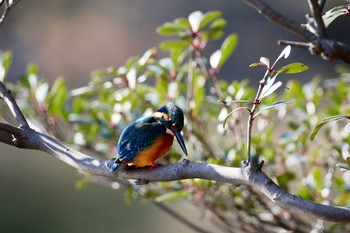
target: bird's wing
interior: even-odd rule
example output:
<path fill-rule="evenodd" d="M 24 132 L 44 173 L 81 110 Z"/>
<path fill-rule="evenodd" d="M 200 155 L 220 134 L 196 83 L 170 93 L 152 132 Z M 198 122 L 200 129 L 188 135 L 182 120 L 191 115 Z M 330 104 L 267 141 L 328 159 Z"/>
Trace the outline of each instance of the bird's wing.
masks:
<path fill-rule="evenodd" d="M 153 144 L 160 135 L 166 134 L 166 128 L 155 121 L 153 117 L 144 117 L 130 124 L 128 127 L 124 129 L 119 139 L 117 147 L 117 159 L 122 162 L 131 162 L 139 152 L 143 150 Z"/>

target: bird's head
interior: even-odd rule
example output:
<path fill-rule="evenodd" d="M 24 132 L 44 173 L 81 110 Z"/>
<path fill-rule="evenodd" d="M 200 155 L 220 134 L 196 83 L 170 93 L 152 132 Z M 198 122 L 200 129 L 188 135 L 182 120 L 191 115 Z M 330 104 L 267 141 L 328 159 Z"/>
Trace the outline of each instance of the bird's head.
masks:
<path fill-rule="evenodd" d="M 158 109 L 153 115 L 159 123 L 163 125 L 168 129 L 167 132 L 175 136 L 182 149 L 186 156 L 187 156 L 187 150 L 182 136 L 180 133 L 182 130 L 184 126 L 184 115 L 182 109 L 173 103 L 171 103 L 171 102 L 167 104 Z"/>

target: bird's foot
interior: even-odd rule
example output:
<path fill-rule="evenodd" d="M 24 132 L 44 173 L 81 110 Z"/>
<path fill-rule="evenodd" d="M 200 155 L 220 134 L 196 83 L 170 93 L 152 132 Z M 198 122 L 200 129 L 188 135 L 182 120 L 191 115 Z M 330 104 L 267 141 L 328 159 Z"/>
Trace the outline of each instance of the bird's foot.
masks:
<path fill-rule="evenodd" d="M 154 167 L 161 166 L 161 164 L 158 164 L 152 163 L 150 169 L 149 168 L 150 172 Z"/>

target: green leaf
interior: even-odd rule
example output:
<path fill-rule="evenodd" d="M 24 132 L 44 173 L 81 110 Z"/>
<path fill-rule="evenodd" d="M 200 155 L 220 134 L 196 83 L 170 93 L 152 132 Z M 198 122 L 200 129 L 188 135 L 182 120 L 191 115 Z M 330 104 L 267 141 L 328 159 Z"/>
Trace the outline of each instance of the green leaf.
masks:
<path fill-rule="evenodd" d="M 48 100 L 47 101 L 49 105 L 49 112 L 53 114 L 64 115 L 65 112 L 63 108 L 66 101 L 67 100 L 68 92 L 66 87 L 64 78 L 60 78 L 56 79 L 51 88 L 49 92 Z"/>
<path fill-rule="evenodd" d="M 169 50 L 180 49 L 182 50 L 189 47 L 190 43 L 188 41 L 178 40 L 167 40 L 169 41 L 165 41 L 160 44 L 160 48 L 164 50 Z"/>
<path fill-rule="evenodd" d="M 312 200 L 312 193 L 311 189 L 305 186 L 300 186 L 299 191 L 298 189 L 298 194 L 303 198 L 308 200 Z"/>
<path fill-rule="evenodd" d="M 324 22 L 325 27 L 328 27 L 334 20 L 340 16 L 345 15 L 344 11 L 344 7 L 346 6 L 337 6 L 326 12 L 322 17 L 322 18 Z"/>
<path fill-rule="evenodd" d="M 212 12 L 208 12 L 203 15 L 199 26 L 199 29 L 202 29 L 203 28 L 212 22 L 216 19 L 220 17 L 221 17 L 222 13 L 219 11 L 210 11 Z"/>
<path fill-rule="evenodd" d="M 314 168 L 312 173 L 313 175 L 314 181 L 315 179 L 316 186 L 319 190 L 320 189 L 323 187 L 323 179 L 324 175 L 321 169 L 319 168 Z"/>
<path fill-rule="evenodd" d="M 210 24 L 209 29 L 213 30 L 216 29 L 216 30 L 218 29 L 222 29 L 226 27 L 227 23 L 225 19 L 221 18 L 218 19 L 217 19 L 212 23 Z"/>
<path fill-rule="evenodd" d="M 4 81 L 7 74 L 10 68 L 12 61 L 13 56 L 12 52 L 9 51 L 3 52 L 0 51 L 0 81 L 2 82 Z"/>
<path fill-rule="evenodd" d="M 349 160 L 348 164 L 342 164 L 344 163 L 340 164 L 335 165 L 341 168 L 341 169 L 350 170 L 350 162 Z"/>
<path fill-rule="evenodd" d="M 36 76 L 39 72 L 39 69 L 37 64 L 35 63 L 29 63 L 27 67 L 27 75 L 35 74 Z"/>
<path fill-rule="evenodd" d="M 290 172 L 286 172 L 281 175 L 277 176 L 276 178 L 278 182 L 279 186 L 286 190 L 288 190 L 288 184 L 289 182 L 294 180 L 296 178 L 295 174 Z"/>
<path fill-rule="evenodd" d="M 346 124 L 344 128 L 347 133 L 350 133 L 350 122 Z"/>
<path fill-rule="evenodd" d="M 226 38 L 221 47 L 222 54 L 219 63 L 219 67 L 221 67 L 231 55 L 236 47 L 238 40 L 238 38 L 236 34 L 231 34 Z"/>
<path fill-rule="evenodd" d="M 174 20 L 174 23 L 188 30 L 190 30 L 191 26 L 187 18 L 181 17 L 182 18 L 178 18 Z"/>
<path fill-rule="evenodd" d="M 266 66 L 266 65 L 260 62 L 258 63 L 253 63 L 248 66 L 250 67 L 262 66 Z"/>
<path fill-rule="evenodd" d="M 259 110 L 254 117 L 255 117 L 262 113 L 262 112 L 272 108 L 275 108 L 280 106 L 285 105 L 291 102 L 287 101 L 279 101 L 271 105 L 267 106 L 264 107 Z"/>
<path fill-rule="evenodd" d="M 186 191 L 182 190 L 178 191 L 167 193 L 163 195 L 159 196 L 153 200 L 156 202 L 159 202 L 172 201 L 176 200 L 181 199 L 188 196 L 189 195 Z"/>
<path fill-rule="evenodd" d="M 314 129 L 310 136 L 310 140 L 313 141 L 321 127 L 330 122 L 336 122 L 343 119 L 349 119 L 349 116 L 345 115 L 334 115 L 336 116 L 332 116 L 324 118 Z"/>
<path fill-rule="evenodd" d="M 291 74 L 304 72 L 304 71 L 308 70 L 308 66 L 305 65 L 301 63 L 295 62 L 297 63 L 292 63 L 285 66 L 284 66 L 277 71 L 278 74 L 282 73 Z"/>
<path fill-rule="evenodd" d="M 263 93 L 261 98 L 267 97 L 268 96 L 275 92 L 282 84 L 282 83 L 283 82 L 279 81 L 275 83 L 274 83 L 270 88 L 266 90 L 267 91 Z"/>
<path fill-rule="evenodd" d="M 168 36 L 177 35 L 182 32 L 184 32 L 188 29 L 183 25 L 178 23 L 172 23 L 169 22 L 165 23 L 161 26 L 156 29 L 156 31 L 158 34 Z"/>
<path fill-rule="evenodd" d="M 158 48 L 151 48 L 147 50 L 140 59 L 139 58 L 138 64 L 142 66 L 146 64 L 156 56 L 158 52 L 157 49 Z"/>
<path fill-rule="evenodd" d="M 49 88 L 49 84 L 46 82 L 44 82 L 40 84 L 36 87 L 35 93 L 35 97 L 38 103 L 42 103 L 45 102 L 48 92 Z"/>

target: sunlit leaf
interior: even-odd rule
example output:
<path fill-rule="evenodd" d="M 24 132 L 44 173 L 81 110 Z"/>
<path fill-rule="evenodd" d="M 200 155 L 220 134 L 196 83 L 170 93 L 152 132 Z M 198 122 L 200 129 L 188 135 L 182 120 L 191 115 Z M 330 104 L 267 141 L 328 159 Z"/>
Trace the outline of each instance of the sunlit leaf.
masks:
<path fill-rule="evenodd" d="M 350 133 L 350 121 L 349 124 L 348 122 L 344 128 L 347 133 Z"/>
<path fill-rule="evenodd" d="M 51 113 L 56 114 L 62 114 L 64 113 L 63 108 L 64 105 L 67 97 L 68 96 L 68 92 L 65 83 L 65 79 L 63 78 L 60 78 L 56 79 L 51 88 L 49 92 L 48 100 L 47 101 L 49 105 L 49 109 Z"/>
<path fill-rule="evenodd" d="M 297 62 L 296 63 L 292 63 L 285 66 L 284 66 L 277 71 L 278 74 L 282 73 L 291 74 L 300 73 L 305 71 L 308 70 L 308 66 L 305 65 L 301 63 Z"/>
<path fill-rule="evenodd" d="M 268 110 L 269 109 L 275 108 L 280 106 L 285 105 L 291 103 L 288 101 L 281 101 L 274 103 L 274 104 L 263 107 L 258 111 L 254 117 L 258 116 L 260 114 L 264 111 Z"/>
<path fill-rule="evenodd" d="M 231 55 L 233 52 L 237 44 L 238 40 L 238 38 L 236 34 L 231 34 L 226 38 L 221 47 L 221 50 L 222 54 L 220 58 L 218 66 L 221 67 Z"/>
<path fill-rule="evenodd" d="M 337 6 L 333 8 L 332 9 L 327 11 L 322 17 L 322 18 L 324 22 L 325 27 L 328 27 L 334 20 L 340 16 L 345 15 L 345 6 Z"/>
<path fill-rule="evenodd" d="M 219 18 L 220 19 L 216 19 L 213 23 L 210 24 L 209 29 L 222 29 L 226 27 L 227 23 L 225 19 Z"/>
<path fill-rule="evenodd" d="M 197 11 L 193 12 L 189 15 L 188 20 L 191 26 L 193 32 L 197 32 L 199 30 L 201 22 L 203 18 L 203 13 L 200 11 Z"/>
<path fill-rule="evenodd" d="M 203 15 L 199 26 L 199 29 L 203 28 L 212 22 L 216 19 L 220 17 L 223 14 L 219 11 L 210 11 L 212 12 L 208 12 Z"/>
<path fill-rule="evenodd" d="M 268 67 L 270 67 L 270 60 L 269 59 L 265 57 L 261 57 L 259 61 L 261 61 L 259 62 Z"/>
<path fill-rule="evenodd" d="M 267 97 L 268 96 L 275 92 L 282 84 L 282 83 L 283 82 L 279 81 L 274 84 L 268 89 L 266 89 L 266 91 L 262 94 L 261 98 Z"/>
<path fill-rule="evenodd" d="M 288 183 L 293 181 L 296 177 L 294 173 L 288 172 L 282 174 L 277 176 L 276 178 L 278 182 L 279 186 L 281 186 L 283 189 L 288 190 Z"/>
<path fill-rule="evenodd" d="M 148 49 L 139 60 L 138 63 L 139 61 L 139 65 L 144 65 L 151 59 L 155 57 L 157 53 L 157 49 L 155 48 L 150 48 L 152 49 Z"/>
<path fill-rule="evenodd" d="M 342 164 L 344 163 L 340 164 L 335 165 L 339 167 L 342 169 L 346 170 L 350 170 L 350 162 L 347 164 Z"/>
<path fill-rule="evenodd" d="M 167 40 L 169 41 L 165 41 L 160 44 L 160 48 L 164 50 L 168 50 L 181 49 L 185 49 L 185 48 L 189 47 L 190 43 L 188 41 L 178 40 Z"/>
<path fill-rule="evenodd" d="M 312 190 L 306 186 L 299 186 L 298 194 L 303 198 L 308 200 L 312 200 Z"/>
<path fill-rule="evenodd" d="M 187 192 L 183 190 L 179 190 L 181 191 L 170 192 L 157 197 L 157 198 L 154 199 L 155 202 L 159 202 L 172 201 L 176 200 L 181 199 L 188 196 L 189 195 L 188 192 Z"/>
<path fill-rule="evenodd" d="M 35 63 L 29 63 L 27 67 L 27 75 L 33 74 L 37 75 L 35 74 L 38 74 L 39 70 L 38 65 Z"/>
<path fill-rule="evenodd" d="M 45 82 L 40 84 L 39 84 L 36 89 L 35 91 L 35 95 L 36 99 L 39 103 L 41 103 L 45 102 L 45 98 L 46 99 L 49 87 L 49 84 Z"/>
<path fill-rule="evenodd" d="M 314 139 L 316 136 L 321 127 L 322 127 L 326 124 L 332 122 L 336 122 L 343 119 L 349 119 L 349 116 L 345 115 L 334 115 L 336 116 L 332 116 L 324 118 L 321 122 L 322 123 L 320 123 L 315 127 L 310 136 L 310 140 L 314 140 Z"/>
<path fill-rule="evenodd" d="M 313 179 L 314 179 L 316 183 L 316 187 L 320 189 L 323 185 L 323 178 L 324 176 L 322 170 L 320 168 L 316 167 L 317 168 L 314 168 L 312 173 L 313 175 Z"/>
<path fill-rule="evenodd" d="M 248 66 L 250 67 L 262 66 L 266 66 L 266 65 L 260 62 L 258 63 L 253 63 Z"/>
<path fill-rule="evenodd" d="M 173 23 L 167 22 L 169 23 L 165 23 L 161 26 L 156 29 L 157 33 L 162 35 L 169 36 L 173 35 L 177 35 L 182 32 L 184 32 L 188 29 L 186 27 L 180 24 Z"/>
<path fill-rule="evenodd" d="M 283 57 L 285 58 L 285 59 L 289 57 L 291 50 L 291 46 L 289 45 L 287 46 L 286 46 L 282 52 L 280 54 L 276 60 L 275 63 Z"/>
<path fill-rule="evenodd" d="M 9 70 L 12 62 L 12 58 L 13 56 L 12 52 L 9 51 L 3 52 L 0 51 L 0 81 L 3 82 L 5 78 L 5 77 Z"/>
<path fill-rule="evenodd" d="M 210 66 L 213 68 L 217 68 L 219 65 L 220 60 L 222 56 L 222 51 L 220 50 L 218 50 L 214 52 L 210 57 Z"/>
<path fill-rule="evenodd" d="M 266 93 L 272 86 L 274 83 L 276 79 L 277 75 L 276 75 L 272 77 L 268 77 L 267 81 L 266 82 L 264 88 L 263 86 L 262 95 L 261 93 L 262 98 L 265 96 L 267 96 Z"/>

